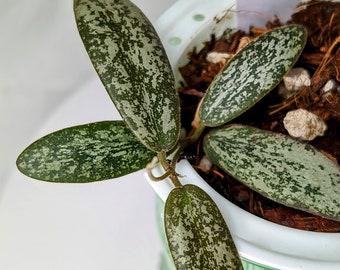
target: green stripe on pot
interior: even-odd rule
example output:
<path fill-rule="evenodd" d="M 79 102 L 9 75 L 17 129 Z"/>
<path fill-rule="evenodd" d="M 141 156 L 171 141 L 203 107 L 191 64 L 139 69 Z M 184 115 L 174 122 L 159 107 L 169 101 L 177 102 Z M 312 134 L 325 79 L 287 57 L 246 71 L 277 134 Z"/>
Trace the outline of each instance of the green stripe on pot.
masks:
<path fill-rule="evenodd" d="M 278 270 L 280 269 L 270 267 L 253 261 L 245 258 L 241 257 L 241 259 L 244 270 Z"/>

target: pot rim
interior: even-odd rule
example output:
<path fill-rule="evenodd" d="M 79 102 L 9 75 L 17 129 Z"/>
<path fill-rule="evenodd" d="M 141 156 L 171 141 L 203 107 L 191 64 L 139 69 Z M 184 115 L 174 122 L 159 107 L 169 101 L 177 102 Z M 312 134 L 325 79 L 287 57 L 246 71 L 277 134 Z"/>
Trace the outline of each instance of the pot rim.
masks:
<path fill-rule="evenodd" d="M 271 222 L 256 216 L 242 209 L 229 201 L 213 189 L 196 171 L 187 160 L 181 160 L 177 165 L 177 171 L 181 176 L 180 180 L 183 185 L 188 184 L 194 184 L 200 187 L 212 197 L 220 210 L 227 223 L 241 257 L 260 264 L 280 269 L 340 269 L 340 259 L 338 255 L 340 248 L 340 233 L 327 233 L 306 231 L 288 227 Z M 169 179 L 159 182 L 153 182 L 145 172 L 145 177 L 160 198 L 165 201 L 169 193 L 174 187 Z M 155 177 L 164 173 L 162 167 L 156 167 L 153 171 Z"/>

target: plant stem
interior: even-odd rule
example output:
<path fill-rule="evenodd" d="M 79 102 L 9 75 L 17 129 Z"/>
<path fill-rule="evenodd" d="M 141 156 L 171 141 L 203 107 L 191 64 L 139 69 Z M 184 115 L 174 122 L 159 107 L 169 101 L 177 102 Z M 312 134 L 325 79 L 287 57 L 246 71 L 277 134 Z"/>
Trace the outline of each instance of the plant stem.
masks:
<path fill-rule="evenodd" d="M 167 175 L 169 172 L 169 175 L 168 175 L 174 186 L 178 188 L 182 187 L 182 185 L 179 180 L 178 177 L 177 173 L 175 172 L 175 168 L 176 164 L 173 166 L 172 162 L 170 165 L 167 159 L 166 154 L 165 152 L 159 152 L 158 154 L 158 158 L 160 162 L 160 163 L 166 172 L 163 176 Z"/>
<path fill-rule="evenodd" d="M 178 175 L 175 173 L 174 173 L 169 176 L 169 177 L 173 184 L 176 188 L 182 188 L 183 186 L 180 181 L 179 182 Z"/>
<path fill-rule="evenodd" d="M 168 171 L 170 166 L 170 165 L 167 160 L 166 152 L 162 151 L 163 152 L 158 152 L 157 155 L 159 161 L 161 165 L 164 169 L 166 171 Z"/>
<path fill-rule="evenodd" d="M 159 158 L 155 157 L 154 158 L 146 167 L 147 172 L 149 177 L 152 181 L 158 182 L 163 180 L 168 177 L 175 172 L 174 171 L 174 170 L 170 168 L 170 166 L 165 157 L 165 161 L 164 158 L 162 154 L 158 153 Z M 165 171 L 165 172 L 163 175 L 159 176 L 158 177 L 153 175 L 152 171 L 156 164 L 158 163 L 159 159 L 160 158 L 161 158 L 160 162 Z"/>
<path fill-rule="evenodd" d="M 184 149 L 190 145 L 198 140 L 202 134 L 206 126 L 205 125 L 203 122 L 200 122 L 197 128 L 193 128 L 186 139 L 181 143 L 175 152 L 175 153 L 171 162 L 171 167 L 174 167 L 175 165 L 178 161 L 181 154 L 183 153 Z"/>
<path fill-rule="evenodd" d="M 158 182 L 163 180 L 166 179 L 166 178 L 171 176 L 174 172 L 171 170 L 170 170 L 166 172 L 162 175 L 158 177 L 154 176 L 152 173 L 152 168 L 147 168 L 147 172 L 149 177 L 152 181 Z"/>
<path fill-rule="evenodd" d="M 168 177 L 169 177 L 175 187 L 180 188 L 183 186 L 178 179 L 178 175 L 175 170 L 176 166 L 181 154 L 183 153 L 183 150 L 191 144 L 195 142 L 199 139 L 205 128 L 204 122 L 200 122 L 197 128 L 193 128 L 186 139 L 180 143 L 178 147 L 174 152 L 173 159 L 172 157 L 171 163 L 168 162 L 166 152 L 162 151 L 163 152 L 158 152 L 157 156 L 147 167 L 147 172 L 150 179 L 154 181 L 161 181 Z M 158 161 L 166 172 L 162 175 L 158 177 L 153 175 L 152 170 Z"/>

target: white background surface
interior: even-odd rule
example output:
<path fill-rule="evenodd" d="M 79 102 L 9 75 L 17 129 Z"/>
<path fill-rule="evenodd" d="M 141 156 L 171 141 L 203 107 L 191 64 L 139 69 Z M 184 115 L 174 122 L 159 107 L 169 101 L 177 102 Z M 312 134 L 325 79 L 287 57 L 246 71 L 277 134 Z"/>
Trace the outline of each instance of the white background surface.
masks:
<path fill-rule="evenodd" d="M 91 66 L 77 32 L 74 20 L 71 0 L 1 0 L 0 5 L 0 115 L 1 119 L 0 162 L 0 270 L 25 270 L 56 269 L 60 270 L 93 269 L 158 269 L 161 248 L 156 229 L 155 212 L 155 195 L 140 173 L 111 181 L 82 185 L 59 185 L 30 180 L 15 170 L 15 160 L 20 151 L 39 136 L 55 129 L 83 122 L 108 119 L 115 116 L 108 99 Z M 134 0 L 153 22 L 175 0 Z M 71 110 L 75 105 L 80 111 Z"/>
<path fill-rule="evenodd" d="M 80 40 L 74 20 L 71 0 L 1 0 L 0 5 L 0 122 L 1 129 L 0 153 L 0 270 L 54 270 L 98 269 L 102 270 L 123 269 L 159 269 L 161 246 L 156 229 L 155 210 L 155 195 L 140 173 L 114 180 L 83 185 L 53 184 L 32 180 L 20 174 L 15 168 L 15 158 L 29 144 L 40 136 L 57 129 L 76 124 L 116 117 L 114 110 L 92 67 Z M 176 0 L 134 0 L 153 22 L 165 9 Z M 254 6 L 253 1 L 240 1 L 240 9 L 250 10 L 256 8 L 263 10 L 269 0 L 263 0 L 260 6 Z M 276 1 L 284 6 L 286 1 Z M 280 10 L 280 4 L 276 7 Z"/>

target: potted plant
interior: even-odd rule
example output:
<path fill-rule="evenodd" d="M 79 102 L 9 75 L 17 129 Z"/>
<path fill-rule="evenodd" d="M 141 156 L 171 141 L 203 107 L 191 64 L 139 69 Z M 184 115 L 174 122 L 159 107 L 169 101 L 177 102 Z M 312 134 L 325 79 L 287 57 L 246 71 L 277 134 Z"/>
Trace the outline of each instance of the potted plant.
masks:
<path fill-rule="evenodd" d="M 287 137 L 282 137 L 245 126 L 235 125 L 222 126 L 254 104 L 274 87 L 295 62 L 305 45 L 306 31 L 302 26 L 296 25 L 279 28 L 260 37 L 244 48 L 216 78 L 202 102 L 192 132 L 180 138 L 179 103 L 173 73 L 162 44 L 155 30 L 140 10 L 128 0 L 110 1 L 100 1 L 75 0 L 74 6 L 78 29 L 95 68 L 111 98 L 125 121 L 108 121 L 68 128 L 43 137 L 27 148 L 18 158 L 17 165 L 22 172 L 31 177 L 47 181 L 80 183 L 110 179 L 147 167 L 148 176 L 153 181 L 171 184 L 173 188 L 166 200 L 165 213 L 165 225 L 170 248 L 176 265 L 179 269 L 241 269 L 242 265 L 228 228 L 220 211 L 219 197 L 212 200 L 207 192 L 195 185 L 185 185 L 180 168 L 184 162 L 178 163 L 180 155 L 186 147 L 196 141 L 207 127 L 217 127 L 206 136 L 206 151 L 210 158 L 222 167 L 245 181 L 253 178 L 253 170 L 239 169 L 245 164 L 235 164 L 230 168 L 226 165 L 235 160 L 235 156 L 242 156 L 242 161 L 252 167 L 256 164 L 258 175 L 263 173 L 280 181 L 281 177 L 277 177 L 277 168 L 272 169 L 272 163 L 264 156 L 278 154 L 287 162 L 294 164 L 295 170 L 285 167 L 281 173 L 287 174 L 287 181 L 293 176 L 305 183 L 300 188 L 312 187 L 318 192 L 312 192 L 310 201 L 305 201 L 301 195 L 297 196 L 277 185 L 261 191 L 275 196 L 289 204 L 339 221 L 338 186 L 339 168 L 330 160 L 316 150 Z M 242 147 L 233 144 L 241 144 L 254 154 L 260 152 L 260 156 L 250 155 L 249 160 Z M 258 91 L 250 98 L 249 85 L 258 84 Z M 269 179 L 265 177 L 252 188 L 265 187 Z M 322 174 L 325 180 L 321 187 L 315 178 L 315 174 Z M 263 78 L 275 78 L 271 80 L 254 79 L 260 68 Z M 233 142 L 227 146 L 219 143 L 221 139 Z M 228 91 L 240 97 L 230 99 L 227 95 Z M 228 224 L 241 222 L 239 218 L 228 220 Z M 277 146 L 279 140 L 290 152 Z M 303 173 L 296 175 L 296 169 L 304 167 Z M 231 86 L 226 90 L 220 88 L 223 83 Z M 264 55 L 269 59 L 265 62 L 259 61 Z M 226 157 L 224 153 L 227 149 L 232 150 Z M 301 157 L 308 158 L 308 162 L 301 161 Z M 219 159 L 223 155 L 227 163 Z M 153 170 L 157 165 L 159 174 Z M 188 179 L 189 171 L 183 173 Z M 296 158 L 291 153 L 296 153 L 300 158 Z M 288 192 L 288 196 L 279 196 Z M 257 145 L 266 145 L 267 150 L 263 147 Z M 242 64 L 242 74 L 239 68 Z"/>

